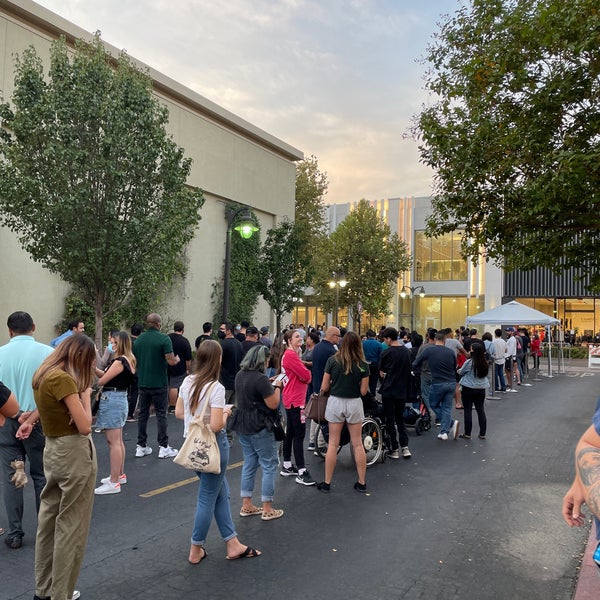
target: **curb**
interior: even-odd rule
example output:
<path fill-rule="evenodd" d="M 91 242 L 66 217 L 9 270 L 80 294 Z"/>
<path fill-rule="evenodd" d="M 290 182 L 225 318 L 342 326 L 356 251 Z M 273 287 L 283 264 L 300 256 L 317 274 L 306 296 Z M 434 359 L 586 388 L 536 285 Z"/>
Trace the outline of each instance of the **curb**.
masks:
<path fill-rule="evenodd" d="M 576 587 L 575 593 L 572 600 L 597 600 L 600 595 L 600 589 L 599 570 L 593 560 L 593 553 L 596 547 L 597 543 L 595 532 L 595 527 L 592 527 L 590 533 L 583 559 L 581 565 Z"/>

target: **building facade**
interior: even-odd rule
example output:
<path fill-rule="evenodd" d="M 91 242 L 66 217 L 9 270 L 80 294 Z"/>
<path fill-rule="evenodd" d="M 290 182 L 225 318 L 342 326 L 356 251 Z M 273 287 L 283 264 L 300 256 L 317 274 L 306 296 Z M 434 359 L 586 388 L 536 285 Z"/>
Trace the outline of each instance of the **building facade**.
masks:
<path fill-rule="evenodd" d="M 565 269 L 558 275 L 541 268 L 531 271 L 504 272 L 496 266 L 484 261 L 476 265 L 460 256 L 460 242 L 457 231 L 431 240 L 425 235 L 426 221 L 431 212 L 431 199 L 427 197 L 406 197 L 372 201 L 371 203 L 394 232 L 407 243 L 413 266 L 398 281 L 386 317 L 361 323 L 363 331 L 368 326 L 390 325 L 396 327 L 403 325 L 423 332 L 429 327 L 457 327 L 465 323 L 466 317 L 498 306 L 511 300 L 516 300 L 559 319 L 567 340 L 576 343 L 600 340 L 600 300 L 587 290 L 588 280 L 573 269 Z M 330 232 L 334 230 L 358 203 L 330 204 L 327 209 Z M 343 307 L 339 312 L 341 325 L 348 325 L 347 312 Z M 311 300 L 309 296 L 304 303 L 310 306 Z"/>
<path fill-rule="evenodd" d="M 202 322 L 211 319 L 214 312 L 211 303 L 212 282 L 223 276 L 223 270 L 227 224 L 225 214 L 225 207 L 233 202 L 250 207 L 260 220 L 263 234 L 285 217 L 294 218 L 295 162 L 303 158 L 302 152 L 138 61 L 139 68 L 148 71 L 153 82 L 154 93 L 169 110 L 169 133 L 193 162 L 188 184 L 203 189 L 205 202 L 201 212 L 202 219 L 194 238 L 186 250 L 189 260 L 189 274 L 180 287 L 173 290 L 167 304 L 167 314 L 163 315 L 164 323 L 177 319 L 183 320 L 190 335 L 200 331 Z M 15 310 L 25 310 L 31 313 L 36 323 L 38 340 L 46 342 L 55 336 L 55 328 L 62 318 L 65 297 L 70 290 L 67 284 L 32 261 L 21 248 L 15 235 L 7 229 L 0 228 L 0 274 L 4 282 L 12 282 L 0 293 L 0 320 Z M 11 101 L 14 80 L 14 57 L 31 45 L 48 65 L 51 42 L 63 35 L 71 46 L 76 39 L 92 40 L 91 34 L 29 0 L 10 1 L 0 0 L 0 93 L 4 101 Z M 269 307 L 261 300 L 255 314 L 248 316 L 260 325 L 272 324 Z M 106 50 L 117 57 L 119 50 L 105 43 Z"/>

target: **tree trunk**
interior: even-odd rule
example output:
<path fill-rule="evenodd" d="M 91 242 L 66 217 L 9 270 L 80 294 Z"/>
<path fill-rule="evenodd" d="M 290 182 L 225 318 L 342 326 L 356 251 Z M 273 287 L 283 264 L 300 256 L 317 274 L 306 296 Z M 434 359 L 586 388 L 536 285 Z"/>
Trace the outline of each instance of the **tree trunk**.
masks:
<path fill-rule="evenodd" d="M 102 354 L 103 346 L 103 326 L 102 305 L 100 301 L 95 302 L 95 335 L 94 339 L 96 347 Z"/>

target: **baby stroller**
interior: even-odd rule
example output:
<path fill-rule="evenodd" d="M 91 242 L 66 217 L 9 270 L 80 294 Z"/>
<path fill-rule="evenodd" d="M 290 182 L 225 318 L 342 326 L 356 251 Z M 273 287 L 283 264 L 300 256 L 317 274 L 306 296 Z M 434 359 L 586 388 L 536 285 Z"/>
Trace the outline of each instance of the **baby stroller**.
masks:
<path fill-rule="evenodd" d="M 419 398 L 418 408 L 415 407 L 415 404 L 409 403 L 406 403 L 403 416 L 404 418 L 405 427 L 414 427 L 417 436 L 421 436 L 425 431 L 429 431 L 431 428 L 431 417 L 424 403 Z"/>

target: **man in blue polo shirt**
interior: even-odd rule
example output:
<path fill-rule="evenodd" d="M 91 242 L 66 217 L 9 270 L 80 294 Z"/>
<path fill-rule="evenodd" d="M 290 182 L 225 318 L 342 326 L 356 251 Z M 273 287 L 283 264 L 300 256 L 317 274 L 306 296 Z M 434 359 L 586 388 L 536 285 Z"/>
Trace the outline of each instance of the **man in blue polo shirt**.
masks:
<path fill-rule="evenodd" d="M 14 472 L 10 463 L 18 457 L 22 460 L 29 459 L 29 469 L 34 486 L 37 510 L 39 510 L 41 492 L 46 482 L 43 467 L 43 454 L 45 443 L 45 438 L 38 420 L 27 439 L 17 439 L 15 435 L 20 425 L 19 418 L 7 418 L 4 426 L 0 427 L 0 459 L 4 483 L 4 500 L 9 527 L 5 543 L 11 549 L 21 548 L 24 535 L 22 525 L 23 503 L 23 490 L 7 483 Z M 0 347 L 0 379 L 15 395 L 22 413 L 21 422 L 37 409 L 31 384 L 33 375 L 45 358 L 54 351 L 51 347 L 36 341 L 33 336 L 35 325 L 31 316 L 24 311 L 16 311 L 9 316 L 7 322 L 10 340 L 6 345 Z"/>

